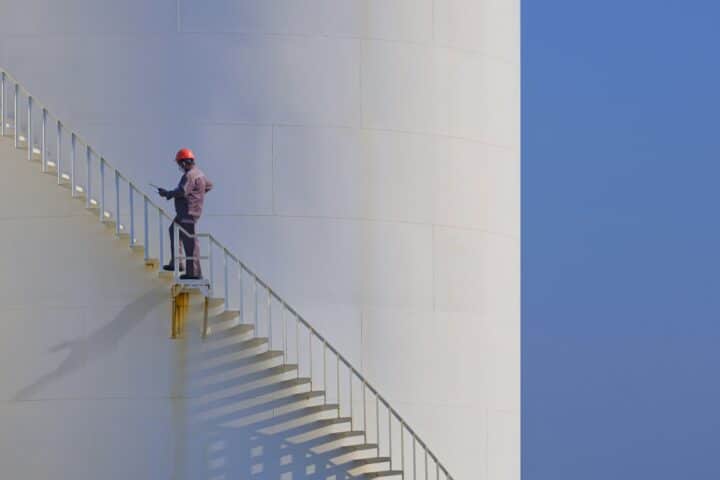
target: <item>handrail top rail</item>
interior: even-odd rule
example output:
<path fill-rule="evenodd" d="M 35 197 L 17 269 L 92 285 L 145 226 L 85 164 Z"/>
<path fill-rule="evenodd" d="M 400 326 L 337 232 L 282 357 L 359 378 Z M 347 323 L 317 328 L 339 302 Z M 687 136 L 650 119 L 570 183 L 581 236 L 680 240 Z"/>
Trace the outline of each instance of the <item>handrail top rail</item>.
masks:
<path fill-rule="evenodd" d="M 224 254 L 234 261 L 273 297 L 300 322 L 352 372 L 365 387 L 369 389 L 397 420 L 414 438 L 434 461 L 438 468 L 442 470 L 448 479 L 452 479 L 445 467 L 418 434 L 412 429 L 408 423 L 389 403 L 369 381 L 321 334 L 300 314 L 290 305 L 271 287 L 241 260 L 223 243 L 210 233 L 198 233 L 191 235 L 179 225 L 175 224 L 180 231 L 191 237 L 207 238 L 219 248 L 223 250 Z M 73 129 L 69 129 L 76 142 L 79 142 L 86 147 L 89 152 L 93 152 L 105 165 L 115 172 L 117 176 L 127 182 L 130 188 L 142 196 L 143 200 L 147 202 L 162 215 L 171 221 L 175 217 L 153 201 L 147 193 L 139 188 L 135 183 L 121 172 Z M 37 104 L 48 115 L 52 117 L 61 125 L 67 128 L 66 124 L 50 111 L 44 103 L 37 100 L 17 79 L 17 78 L 0 66 L 0 75 L 11 80 L 19 90 L 23 92 Z M 28 139 L 28 145 L 32 144 L 32 139 Z M 15 119 L 15 127 L 17 127 L 17 119 Z"/>

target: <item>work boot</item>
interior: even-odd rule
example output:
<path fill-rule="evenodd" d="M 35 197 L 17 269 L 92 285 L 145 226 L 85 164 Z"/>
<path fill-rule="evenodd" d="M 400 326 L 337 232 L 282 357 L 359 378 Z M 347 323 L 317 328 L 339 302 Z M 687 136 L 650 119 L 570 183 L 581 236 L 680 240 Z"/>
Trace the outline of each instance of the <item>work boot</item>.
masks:
<path fill-rule="evenodd" d="M 198 280 L 202 278 L 202 276 L 195 275 L 189 274 L 184 274 L 179 277 L 182 280 Z"/>
<path fill-rule="evenodd" d="M 174 263 L 172 262 L 171 262 L 161 268 L 166 271 L 174 271 L 175 269 Z M 184 268 L 181 264 L 179 267 L 179 271 L 184 271 Z"/>

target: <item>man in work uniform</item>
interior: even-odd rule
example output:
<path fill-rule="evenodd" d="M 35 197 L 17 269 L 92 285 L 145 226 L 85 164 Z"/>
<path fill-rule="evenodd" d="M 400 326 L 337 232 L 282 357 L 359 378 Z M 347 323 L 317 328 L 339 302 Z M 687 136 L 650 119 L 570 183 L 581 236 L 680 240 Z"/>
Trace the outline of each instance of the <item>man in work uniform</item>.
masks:
<path fill-rule="evenodd" d="M 176 215 L 169 229 L 170 234 L 171 258 L 170 263 L 163 266 L 164 270 L 173 271 L 175 267 L 175 253 L 173 224 L 177 224 L 184 229 L 179 231 L 180 241 L 186 256 L 191 258 L 186 258 L 185 273 L 179 278 L 184 279 L 202 279 L 200 260 L 199 238 L 190 236 L 196 234 L 196 225 L 202 213 L 205 194 L 212 189 L 213 184 L 195 164 L 194 153 L 189 149 L 183 148 L 176 153 L 176 161 L 183 174 L 177 187 L 172 190 L 158 189 L 158 193 L 166 199 L 174 199 Z"/>

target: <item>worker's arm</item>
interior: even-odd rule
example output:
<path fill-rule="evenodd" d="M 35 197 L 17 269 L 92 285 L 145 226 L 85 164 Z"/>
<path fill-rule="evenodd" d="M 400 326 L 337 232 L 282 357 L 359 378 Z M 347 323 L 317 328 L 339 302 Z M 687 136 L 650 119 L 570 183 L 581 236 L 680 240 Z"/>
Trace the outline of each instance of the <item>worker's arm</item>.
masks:
<path fill-rule="evenodd" d="M 164 198 L 170 199 L 178 197 L 184 197 L 185 195 L 184 189 L 183 189 L 178 186 L 175 189 L 171 190 L 160 189 L 159 191 L 160 195 L 166 197 Z"/>

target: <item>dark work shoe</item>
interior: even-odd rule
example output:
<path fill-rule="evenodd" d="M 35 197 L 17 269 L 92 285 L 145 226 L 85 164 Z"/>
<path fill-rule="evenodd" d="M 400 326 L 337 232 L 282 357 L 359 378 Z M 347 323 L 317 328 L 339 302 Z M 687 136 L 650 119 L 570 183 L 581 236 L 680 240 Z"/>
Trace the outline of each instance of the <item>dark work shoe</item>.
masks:
<path fill-rule="evenodd" d="M 174 271 L 175 267 L 173 263 L 169 263 L 169 264 L 162 266 L 163 270 L 168 271 Z M 180 265 L 179 270 L 180 271 L 184 271 L 184 267 Z"/>
<path fill-rule="evenodd" d="M 184 274 L 180 276 L 181 281 L 182 280 L 197 280 L 202 279 L 202 276 L 192 275 L 188 274 Z"/>

